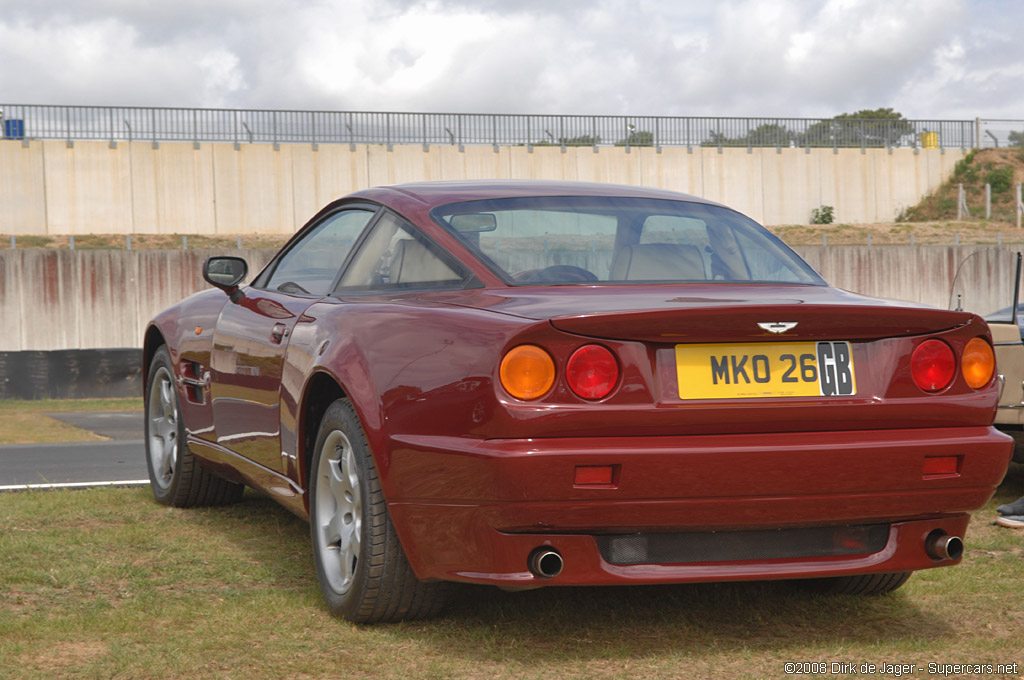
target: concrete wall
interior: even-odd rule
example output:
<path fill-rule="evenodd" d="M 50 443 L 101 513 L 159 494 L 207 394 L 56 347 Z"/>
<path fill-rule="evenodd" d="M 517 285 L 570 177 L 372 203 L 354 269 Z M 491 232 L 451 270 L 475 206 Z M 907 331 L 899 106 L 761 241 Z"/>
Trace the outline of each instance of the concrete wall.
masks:
<path fill-rule="evenodd" d="M 215 251 L 82 251 L 0 250 L 0 352 L 11 351 L 141 347 L 144 326 L 159 310 L 207 286 L 201 277 L 202 261 Z M 834 247 L 801 247 L 795 248 L 835 286 L 862 293 L 946 307 L 957 265 L 980 246 L 838 246 Z M 997 271 L 1001 265 L 994 259 L 977 270 L 981 290 L 994 281 L 1010 282 L 1010 271 Z M 259 271 L 273 255 L 272 251 L 229 251 L 247 259 L 252 273 Z"/>
<path fill-rule="evenodd" d="M 794 248 L 805 260 L 818 270 L 829 283 L 837 287 L 870 296 L 915 302 L 942 308 L 948 307 L 952 284 L 959 264 L 973 252 L 990 249 L 985 246 L 909 246 L 799 246 Z M 1011 280 L 1010 275 L 1004 272 L 1005 276 L 999 279 L 1009 288 Z M 978 275 L 986 275 L 984 270 L 975 270 Z M 996 281 L 997 272 L 988 272 Z"/>
<path fill-rule="evenodd" d="M 0 142 L 0 234 L 28 235 L 109 233 L 120 234 L 211 234 L 292 233 L 329 200 L 364 187 L 419 180 L 510 178 L 576 180 L 642 185 L 676 190 L 722 202 L 767 225 L 808 223 L 812 209 L 825 205 L 834 206 L 836 222 L 885 222 L 938 187 L 965 153 L 958 149 L 860 149 L 742 148 L 635 147 L 627 151 L 624 147 L 540 147 L 432 146 L 337 145 L 271 144 L 235 144 L 143 143 L 74 142 L 4 140 Z"/>
<path fill-rule="evenodd" d="M 0 351 L 81 349 L 141 347 L 144 325 L 161 310 L 191 294 L 209 287 L 202 278 L 202 262 L 215 251 L 113 251 L 3 250 L 0 257 Z M 253 273 L 259 271 L 274 254 L 270 251 L 234 250 L 229 253 L 246 258 Z"/>

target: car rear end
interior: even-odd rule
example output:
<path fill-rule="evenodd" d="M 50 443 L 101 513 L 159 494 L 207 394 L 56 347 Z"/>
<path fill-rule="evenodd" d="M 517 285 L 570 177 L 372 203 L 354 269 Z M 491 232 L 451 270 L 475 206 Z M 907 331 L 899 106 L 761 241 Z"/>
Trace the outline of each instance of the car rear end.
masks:
<path fill-rule="evenodd" d="M 757 304 L 729 310 L 729 324 L 749 326 L 747 336 L 732 342 L 706 332 L 697 343 L 670 331 L 674 327 L 722 327 L 707 319 L 721 308 L 569 316 L 533 323 L 508 341 L 492 382 L 499 408 L 490 416 L 485 437 L 403 435 L 393 442 L 393 468 L 403 471 L 402 496 L 390 505 L 396 524 L 411 528 L 405 548 L 420 576 L 502 584 L 597 584 L 806 577 L 914 570 L 957 563 L 970 511 L 985 505 L 1006 471 L 1011 442 L 991 427 L 996 395 L 987 327 L 977 316 L 948 313 L 943 329 L 921 331 L 938 320 L 937 311 L 855 304 L 853 317 L 872 316 L 883 337 L 873 337 L 830 306 Z M 758 320 L 785 319 L 798 324 L 783 337 L 760 329 Z M 544 569 L 531 556 L 549 554 L 561 567 Z M 523 386 L 544 373 L 539 397 Z M 550 369 L 533 365 L 547 355 Z M 444 469 L 443 485 L 431 472 Z"/>
<path fill-rule="evenodd" d="M 417 576 L 516 587 L 804 578 L 900 573 L 958 563 L 970 511 L 983 507 L 1006 472 L 1012 441 L 992 428 L 998 393 L 989 329 L 976 315 L 871 299 L 831 288 L 783 245 L 734 213 L 699 202 L 676 207 L 632 197 L 608 205 L 555 198 L 534 204 L 479 201 L 433 211 L 434 218 L 458 235 L 503 285 L 440 296 L 450 308 L 487 312 L 493 317 L 495 345 L 475 344 L 463 353 L 465 364 L 489 375 L 464 403 L 433 423 L 404 428 L 397 418 L 389 441 L 389 508 Z"/>

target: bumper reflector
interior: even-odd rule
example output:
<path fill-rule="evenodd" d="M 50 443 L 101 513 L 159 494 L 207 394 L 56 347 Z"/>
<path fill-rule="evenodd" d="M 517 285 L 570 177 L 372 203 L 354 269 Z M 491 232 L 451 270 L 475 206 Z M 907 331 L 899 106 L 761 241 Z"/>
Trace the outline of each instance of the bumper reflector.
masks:
<path fill-rule="evenodd" d="M 925 457 L 923 464 L 923 479 L 930 479 L 957 476 L 958 474 L 960 456 L 938 456 L 934 457 Z"/>
<path fill-rule="evenodd" d="M 613 485 L 614 475 L 614 466 L 576 466 L 574 476 L 574 486 L 609 486 Z"/>

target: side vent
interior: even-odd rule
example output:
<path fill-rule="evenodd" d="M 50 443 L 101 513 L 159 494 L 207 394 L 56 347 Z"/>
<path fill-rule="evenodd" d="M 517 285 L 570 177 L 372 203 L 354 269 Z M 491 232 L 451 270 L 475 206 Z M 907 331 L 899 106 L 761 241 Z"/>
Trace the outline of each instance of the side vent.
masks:
<path fill-rule="evenodd" d="M 191 403 L 201 405 L 205 403 L 206 392 L 209 387 L 210 381 L 210 375 L 208 371 L 204 371 L 202 365 L 198 362 L 187 360 L 181 362 L 181 383 L 184 389 L 186 399 Z"/>

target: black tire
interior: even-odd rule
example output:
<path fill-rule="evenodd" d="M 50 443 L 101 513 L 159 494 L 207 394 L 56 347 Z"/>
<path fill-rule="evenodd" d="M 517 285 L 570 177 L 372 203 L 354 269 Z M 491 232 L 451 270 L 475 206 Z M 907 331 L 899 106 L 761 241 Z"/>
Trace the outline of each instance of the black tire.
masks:
<path fill-rule="evenodd" d="M 821 579 L 810 581 L 819 592 L 832 595 L 880 595 L 894 591 L 904 585 L 910 577 L 912 572 L 898 572 L 894 573 L 867 574 Z"/>
<path fill-rule="evenodd" d="M 419 582 L 409 565 L 389 516 L 372 455 L 357 415 L 347 399 L 339 399 L 329 406 L 320 424 L 310 468 L 310 512 L 312 545 L 317 576 L 326 605 L 331 614 L 357 623 L 390 622 L 435 616 L 443 607 L 448 583 Z"/>
<path fill-rule="evenodd" d="M 149 369 L 145 402 L 145 430 L 146 458 L 151 486 L 156 500 L 162 504 L 175 507 L 186 507 L 224 505 L 237 502 L 244 492 L 244 485 L 228 481 L 202 468 L 185 443 L 185 429 L 174 379 L 174 372 L 166 346 L 162 346 L 154 356 Z"/>

